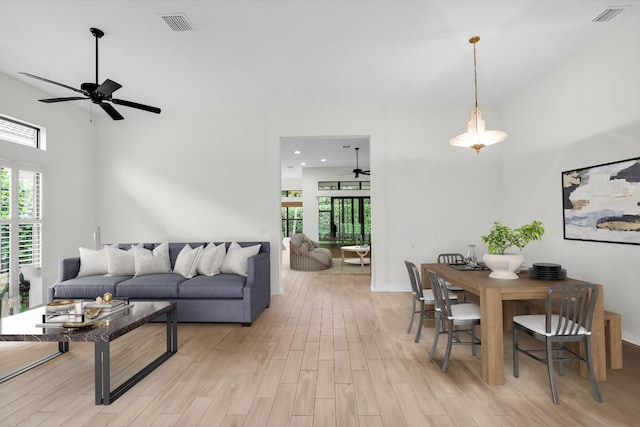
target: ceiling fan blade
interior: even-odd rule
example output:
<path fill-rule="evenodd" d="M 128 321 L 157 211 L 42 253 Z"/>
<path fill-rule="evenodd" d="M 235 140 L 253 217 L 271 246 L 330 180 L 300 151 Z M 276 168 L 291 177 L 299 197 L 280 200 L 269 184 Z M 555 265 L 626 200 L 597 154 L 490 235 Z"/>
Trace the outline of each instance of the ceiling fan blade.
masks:
<path fill-rule="evenodd" d="M 81 100 L 90 99 L 86 97 L 63 97 L 61 98 L 55 98 L 41 99 L 38 101 L 42 102 L 47 103 L 52 103 L 68 101 Z"/>
<path fill-rule="evenodd" d="M 366 171 L 361 171 L 360 174 L 365 175 L 370 175 L 370 171 L 368 170 L 364 170 Z"/>
<path fill-rule="evenodd" d="M 113 106 L 107 103 L 99 103 L 99 104 L 108 115 L 114 120 L 123 120 L 124 118 Z"/>
<path fill-rule="evenodd" d="M 84 95 L 84 92 L 80 90 L 70 86 L 51 80 L 31 74 L 23 72 L 19 72 L 18 74 L 21 74 L 31 78 L 43 81 L 49 83 L 57 85 L 71 90 L 79 93 L 83 93 Z"/>
<path fill-rule="evenodd" d="M 160 108 L 155 107 L 137 103 L 129 101 L 118 99 L 112 99 L 111 101 L 116 104 L 125 106 L 159 114 L 160 114 L 161 110 Z"/>
<path fill-rule="evenodd" d="M 116 82 L 109 79 L 106 79 L 101 85 L 97 87 L 95 91 L 107 97 L 111 96 L 111 94 L 123 86 Z"/>

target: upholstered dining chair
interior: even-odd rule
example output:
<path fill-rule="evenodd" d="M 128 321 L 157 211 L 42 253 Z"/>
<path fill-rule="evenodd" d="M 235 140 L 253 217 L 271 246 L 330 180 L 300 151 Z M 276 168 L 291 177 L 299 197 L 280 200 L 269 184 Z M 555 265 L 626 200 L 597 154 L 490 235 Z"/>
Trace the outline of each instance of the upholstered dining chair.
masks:
<path fill-rule="evenodd" d="M 407 330 L 407 334 L 411 332 L 412 327 L 416 314 L 420 314 L 419 322 L 415 340 L 416 344 L 419 341 L 423 324 L 425 319 L 431 319 L 435 320 L 436 335 L 439 329 L 440 315 L 435 308 L 436 301 L 432 289 L 423 289 L 419 271 L 415 264 L 409 261 L 404 261 L 409 275 L 412 289 L 412 297 L 413 302 L 411 319 Z M 450 298 L 455 300 L 458 297 L 454 294 L 449 294 Z"/>
<path fill-rule="evenodd" d="M 442 253 L 438 255 L 437 261 L 438 263 L 453 264 L 465 264 L 465 261 L 463 255 L 459 253 Z M 462 296 L 463 303 L 467 301 L 465 289 L 450 282 L 445 281 L 448 290 Z"/>
<path fill-rule="evenodd" d="M 546 302 L 546 313 L 535 315 L 521 315 L 513 317 L 513 361 L 514 377 L 519 377 L 519 353 L 523 353 L 542 363 L 546 363 L 547 367 L 553 404 L 559 405 L 559 401 L 554 372 L 554 362 L 558 362 L 558 372 L 561 377 L 564 373 L 564 361 L 580 360 L 586 363 L 588 370 L 594 399 L 601 404 L 602 398 L 594 374 L 592 359 L 591 338 L 591 329 L 596 300 L 598 292 L 598 286 L 591 284 L 563 284 L 554 286 L 548 291 Z M 519 339 L 519 332 L 523 332 L 545 342 L 545 348 L 525 349 L 521 347 Z M 563 345 L 568 342 L 583 342 L 586 350 L 584 357 Z M 537 355 L 536 353 L 545 353 L 546 357 Z"/>
<path fill-rule="evenodd" d="M 436 302 L 436 308 L 440 313 L 443 325 L 447 326 L 437 330 L 435 336 L 430 354 L 430 360 L 433 360 L 438 342 L 439 334 L 446 333 L 448 338 L 446 351 L 441 369 L 444 374 L 447 371 L 451 354 L 452 345 L 457 344 L 468 345 L 472 345 L 472 355 L 476 356 L 476 347 L 481 343 L 480 339 L 476 336 L 476 326 L 480 324 L 480 306 L 474 303 L 466 303 L 452 304 L 444 278 L 433 271 L 429 270 L 427 271 Z M 460 334 L 466 334 L 470 336 L 469 340 L 464 340 L 460 339 Z"/>

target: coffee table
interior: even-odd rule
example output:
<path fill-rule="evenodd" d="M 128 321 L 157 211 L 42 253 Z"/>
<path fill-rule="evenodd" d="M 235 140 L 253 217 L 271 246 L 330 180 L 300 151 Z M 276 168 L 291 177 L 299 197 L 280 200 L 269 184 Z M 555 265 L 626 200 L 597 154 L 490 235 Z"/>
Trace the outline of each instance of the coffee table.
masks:
<path fill-rule="evenodd" d="M 177 352 L 177 306 L 176 302 L 158 301 L 134 301 L 126 308 L 104 317 L 100 316 L 95 326 L 77 329 L 67 329 L 59 326 L 44 328 L 35 325 L 43 323 L 43 316 L 46 312 L 46 307 L 42 306 L 11 316 L 0 319 L 0 341 L 53 342 L 58 342 L 58 351 L 54 353 L 0 378 L 0 384 L 69 351 L 69 342 L 95 342 L 95 404 L 109 405 L 165 361 Z M 164 314 L 166 315 L 166 352 L 111 391 L 110 378 L 110 342 Z"/>
<path fill-rule="evenodd" d="M 342 259 L 342 263 L 355 264 L 359 263 L 363 268 L 365 264 L 370 264 L 370 258 L 365 258 L 371 248 L 367 245 L 355 245 L 351 246 L 341 246 Z M 345 258 L 345 251 L 350 252 L 355 252 L 359 256 L 359 260 L 356 258 Z"/>

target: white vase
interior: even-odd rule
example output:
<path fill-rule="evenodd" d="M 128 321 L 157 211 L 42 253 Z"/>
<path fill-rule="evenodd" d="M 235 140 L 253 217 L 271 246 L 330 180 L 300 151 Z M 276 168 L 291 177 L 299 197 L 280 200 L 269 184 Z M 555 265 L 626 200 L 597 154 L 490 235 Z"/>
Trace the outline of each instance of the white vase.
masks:
<path fill-rule="evenodd" d="M 490 254 L 485 254 L 483 257 L 483 261 L 492 272 L 490 273 L 489 277 L 499 279 L 518 279 L 518 275 L 514 272 L 522 266 L 524 259 L 521 254 L 506 254 L 502 255 Z"/>

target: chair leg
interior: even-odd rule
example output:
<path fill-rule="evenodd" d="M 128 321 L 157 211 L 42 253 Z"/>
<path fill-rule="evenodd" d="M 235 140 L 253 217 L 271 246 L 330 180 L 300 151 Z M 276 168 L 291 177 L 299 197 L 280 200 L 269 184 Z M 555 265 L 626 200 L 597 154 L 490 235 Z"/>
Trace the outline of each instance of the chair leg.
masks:
<path fill-rule="evenodd" d="M 553 353 L 552 342 L 547 339 L 546 341 L 547 359 L 548 373 L 551 390 L 552 398 L 554 404 L 558 405 L 559 403 L 558 395 L 555 380 L 553 362 Z"/>
<path fill-rule="evenodd" d="M 453 339 L 454 328 L 453 321 L 449 321 L 448 324 L 448 339 L 446 352 L 443 364 L 441 371 L 444 373 L 446 373 L 448 367 L 451 351 Z"/>
<path fill-rule="evenodd" d="M 589 336 L 587 336 L 585 345 L 586 349 L 586 361 L 589 373 L 590 380 L 594 397 L 597 402 L 601 403 L 603 402 L 595 376 L 593 369 L 592 358 L 591 340 Z"/>
<path fill-rule="evenodd" d="M 407 332 L 408 335 L 411 331 L 415 316 L 416 312 L 416 301 L 415 297 L 413 298 L 412 313 L 411 318 Z"/>
<path fill-rule="evenodd" d="M 564 347 L 560 344 L 557 350 L 556 350 L 559 354 L 558 353 L 559 361 L 559 370 L 558 374 L 561 376 L 564 376 Z"/>
<path fill-rule="evenodd" d="M 517 326 L 516 328 L 514 324 L 513 331 L 513 373 L 515 378 L 519 377 L 519 340 L 519 336 Z"/>
<path fill-rule="evenodd" d="M 420 301 L 420 314 L 418 327 L 416 335 L 415 342 L 418 343 L 420 338 L 421 332 L 423 325 L 425 317 L 425 306 L 423 301 Z"/>
<path fill-rule="evenodd" d="M 476 338 L 476 325 L 472 325 L 471 329 L 472 335 L 471 340 L 472 338 L 472 355 L 475 356 L 476 356 L 477 352 L 476 347 L 477 344 L 476 343 L 475 336 Z"/>
<path fill-rule="evenodd" d="M 442 322 L 441 317 L 441 313 L 440 311 L 436 311 L 435 322 L 434 328 L 435 334 L 431 350 L 429 356 L 429 360 L 433 360 L 435 352 L 437 347 L 438 339 L 442 329 L 441 330 Z"/>

